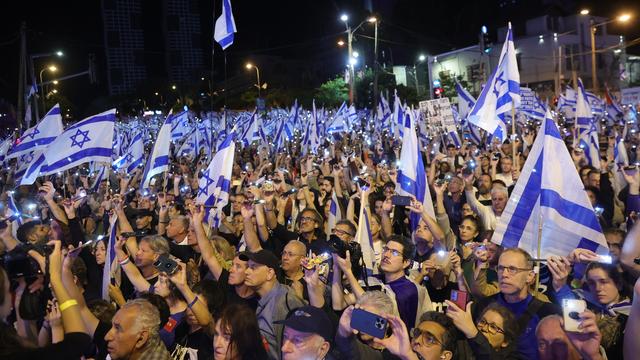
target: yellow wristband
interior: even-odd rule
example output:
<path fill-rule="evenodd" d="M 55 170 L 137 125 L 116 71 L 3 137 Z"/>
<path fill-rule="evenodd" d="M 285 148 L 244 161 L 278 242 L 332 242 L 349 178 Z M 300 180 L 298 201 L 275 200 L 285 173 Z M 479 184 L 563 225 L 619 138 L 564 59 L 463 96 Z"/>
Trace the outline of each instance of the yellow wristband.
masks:
<path fill-rule="evenodd" d="M 70 299 L 60 304 L 59 309 L 61 312 L 73 306 L 78 305 L 77 301 L 74 299 Z"/>

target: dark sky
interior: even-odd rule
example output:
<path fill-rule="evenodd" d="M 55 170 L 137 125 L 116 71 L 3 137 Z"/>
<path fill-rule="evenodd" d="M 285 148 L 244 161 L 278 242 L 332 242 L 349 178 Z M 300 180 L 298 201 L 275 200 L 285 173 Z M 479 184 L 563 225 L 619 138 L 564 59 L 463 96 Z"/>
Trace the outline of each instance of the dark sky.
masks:
<path fill-rule="evenodd" d="M 507 0 L 460 1 L 442 0 L 270 0 L 231 0 L 238 31 L 228 54 L 230 76 L 241 71 L 245 61 L 258 54 L 325 63 L 328 70 L 340 69 L 346 60 L 346 50 L 337 48 L 336 43 L 345 27 L 338 19 L 342 11 L 350 13 L 353 24 L 368 17 L 370 8 L 382 21 L 379 28 L 380 51 L 391 52 L 395 64 L 412 64 L 418 53 L 436 53 L 475 44 L 480 26 L 486 23 L 491 31 L 505 24 L 507 20 L 516 21 L 543 14 L 570 14 L 583 7 L 590 7 L 594 15 L 611 17 L 623 10 L 636 14 L 635 23 L 628 27 L 610 28 L 610 32 L 619 32 L 626 35 L 629 40 L 640 37 L 640 2 L 636 1 Z M 57 1 L 13 1 L 0 3 L 0 70 L 0 97 L 16 104 L 19 47 L 17 42 L 20 23 L 25 20 L 28 28 L 28 53 L 41 53 L 62 49 L 66 53 L 63 59 L 48 59 L 36 62 L 36 74 L 46 64 L 55 61 L 63 75 L 86 70 L 88 53 L 103 54 L 103 39 L 99 0 L 55 2 Z M 104 88 L 91 84 L 83 77 L 59 85 L 72 102 L 86 102 L 104 93 Z M 204 33 L 203 38 L 211 38 L 213 1 L 194 0 L 201 9 Z M 366 23 L 359 33 L 366 36 L 373 36 L 373 28 Z M 372 42 L 366 38 L 359 38 L 357 46 L 367 48 Z M 218 48 L 216 66 L 221 66 L 222 58 Z M 221 1 L 216 0 L 218 16 Z M 507 3 L 506 7 L 499 7 L 500 2 Z M 210 45 L 204 50 L 210 54 Z"/>

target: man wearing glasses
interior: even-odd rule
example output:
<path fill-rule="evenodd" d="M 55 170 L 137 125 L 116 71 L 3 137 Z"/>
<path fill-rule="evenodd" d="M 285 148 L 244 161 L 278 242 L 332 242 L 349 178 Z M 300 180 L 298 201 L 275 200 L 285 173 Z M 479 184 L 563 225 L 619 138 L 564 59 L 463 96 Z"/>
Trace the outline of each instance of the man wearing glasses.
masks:
<path fill-rule="evenodd" d="M 497 268 L 498 282 L 500 292 L 490 297 L 480 300 L 472 311 L 473 314 L 482 314 L 484 309 L 491 303 L 496 302 L 510 310 L 515 316 L 520 329 L 517 341 L 517 351 L 522 357 L 530 359 L 538 359 L 535 329 L 541 319 L 548 315 L 561 313 L 557 305 L 539 300 L 530 293 L 530 286 L 535 282 L 535 273 L 533 269 L 533 260 L 527 252 L 518 248 L 510 248 L 504 250 L 499 259 Z"/>

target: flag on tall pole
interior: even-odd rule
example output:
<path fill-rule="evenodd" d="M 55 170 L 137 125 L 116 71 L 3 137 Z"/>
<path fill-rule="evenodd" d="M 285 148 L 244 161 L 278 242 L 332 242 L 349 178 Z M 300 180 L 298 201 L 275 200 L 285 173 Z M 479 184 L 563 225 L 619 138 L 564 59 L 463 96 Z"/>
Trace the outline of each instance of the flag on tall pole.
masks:
<path fill-rule="evenodd" d="M 589 249 L 599 254 L 608 254 L 608 247 L 600 225 L 569 153 L 556 125 L 548 111 L 511 196 L 499 221 L 491 241 L 506 248 L 519 247 L 540 258 L 546 258 L 551 255 L 565 256 L 577 248 Z"/>
<path fill-rule="evenodd" d="M 171 137 L 172 121 L 171 117 L 167 116 L 157 135 L 153 150 L 147 160 L 144 172 L 140 186 L 141 190 L 148 189 L 150 181 L 152 177 L 169 169 L 169 154 Z"/>
<path fill-rule="evenodd" d="M 233 44 L 234 38 L 234 33 L 237 32 L 235 22 L 232 11 L 231 2 L 230 0 L 222 0 L 222 12 L 221 16 L 217 19 L 215 23 L 214 36 L 215 41 L 219 43 L 223 50 L 226 50 L 229 46 Z"/>
<path fill-rule="evenodd" d="M 45 148 L 57 138 L 63 131 L 62 117 L 59 104 L 55 104 L 36 126 L 27 129 L 11 148 L 7 154 L 7 158 L 14 158 L 24 154 L 27 154 L 35 150 L 40 150 Z"/>
<path fill-rule="evenodd" d="M 577 137 L 590 130 L 593 120 L 593 115 L 589 103 L 587 99 L 586 92 L 583 85 L 582 80 L 578 77 L 578 86 L 576 99 L 575 116 L 575 125 L 578 132 Z"/>
<path fill-rule="evenodd" d="M 503 143 L 507 138 L 507 124 L 499 116 L 504 117 L 514 107 L 519 107 L 521 98 L 520 93 L 520 80 L 517 63 L 511 23 L 509 23 L 507 34 L 501 53 L 499 62 L 497 66 L 486 85 L 482 90 L 476 102 L 470 111 L 468 118 L 471 123 L 487 131 Z"/>

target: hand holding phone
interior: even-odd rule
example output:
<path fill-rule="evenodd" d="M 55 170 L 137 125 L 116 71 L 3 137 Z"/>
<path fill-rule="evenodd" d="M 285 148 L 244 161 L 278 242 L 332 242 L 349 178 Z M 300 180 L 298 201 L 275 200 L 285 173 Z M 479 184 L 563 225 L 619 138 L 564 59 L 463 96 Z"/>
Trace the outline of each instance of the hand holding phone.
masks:
<path fill-rule="evenodd" d="M 413 199 L 411 197 L 407 196 L 393 195 L 391 199 L 393 205 L 406 206 L 410 206 L 412 202 Z"/>
<path fill-rule="evenodd" d="M 456 304 L 461 310 L 465 311 L 467 303 L 468 303 L 469 297 L 467 292 L 458 290 L 451 290 L 450 299 L 450 301 Z"/>
<path fill-rule="evenodd" d="M 563 312 L 564 330 L 571 332 L 581 332 L 579 326 L 582 320 L 579 315 L 586 310 L 586 303 L 584 300 L 572 299 L 563 299 Z"/>
<path fill-rule="evenodd" d="M 170 257 L 166 255 L 164 255 L 159 257 L 157 261 L 153 264 L 159 272 L 163 272 L 170 276 L 174 274 L 178 269 L 178 263 Z"/>
<path fill-rule="evenodd" d="M 385 336 L 389 325 L 387 319 L 385 318 L 367 311 L 359 308 L 355 308 L 352 313 L 350 325 L 352 329 L 353 329 L 376 338 L 383 339 Z"/>

